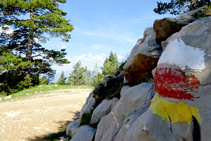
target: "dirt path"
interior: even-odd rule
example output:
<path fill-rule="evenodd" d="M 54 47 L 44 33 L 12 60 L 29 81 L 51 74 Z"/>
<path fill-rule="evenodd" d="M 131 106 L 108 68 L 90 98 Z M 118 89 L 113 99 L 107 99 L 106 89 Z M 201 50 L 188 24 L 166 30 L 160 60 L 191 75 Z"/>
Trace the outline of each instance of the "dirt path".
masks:
<path fill-rule="evenodd" d="M 78 113 L 81 109 L 85 101 L 89 94 L 93 90 L 89 89 L 68 89 L 70 90 L 57 91 L 51 92 L 53 93 L 47 94 L 37 95 L 29 97 L 11 101 L 5 102 L 0 102 L 0 141 L 21 141 L 36 140 L 40 140 L 44 136 L 51 133 L 56 133 L 62 128 L 70 121 L 72 121 L 78 117 Z"/>

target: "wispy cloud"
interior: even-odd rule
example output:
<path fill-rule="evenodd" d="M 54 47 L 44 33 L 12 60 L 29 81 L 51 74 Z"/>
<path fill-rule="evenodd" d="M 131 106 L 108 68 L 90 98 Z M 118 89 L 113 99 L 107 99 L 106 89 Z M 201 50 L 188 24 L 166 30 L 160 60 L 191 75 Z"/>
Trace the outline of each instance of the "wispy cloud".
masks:
<path fill-rule="evenodd" d="M 93 49 L 97 50 L 101 48 L 102 46 L 101 45 L 93 44 L 89 47 L 91 47 Z"/>
<path fill-rule="evenodd" d="M 66 45 L 64 44 L 60 45 L 56 45 L 57 48 L 62 49 L 67 49 Z"/>
<path fill-rule="evenodd" d="M 73 69 L 73 65 L 79 61 L 81 61 L 82 65 L 83 66 L 87 66 L 89 70 L 93 70 L 95 63 L 97 63 L 98 67 L 102 66 L 107 56 L 104 53 L 92 55 L 91 53 L 87 54 L 83 54 L 78 56 L 69 56 L 65 58 L 67 59 L 71 62 L 70 64 L 66 64 L 62 66 L 54 65 L 53 64 L 53 69 L 56 69 L 57 71 L 57 73 L 59 73 L 63 71 L 72 71 Z M 124 56 L 118 55 L 117 56 L 119 61 L 122 61 L 126 59 Z"/>
<path fill-rule="evenodd" d="M 76 31 L 78 33 L 84 35 L 82 36 L 90 37 L 95 39 L 99 39 L 100 38 L 106 40 L 114 40 L 118 42 L 130 43 L 134 44 L 136 42 L 137 38 L 133 36 L 133 33 L 126 31 L 125 31 L 120 28 L 117 27 L 119 26 L 112 26 L 108 28 L 107 27 L 99 26 L 94 29 L 96 30 L 83 29 L 77 28 Z"/>
<path fill-rule="evenodd" d="M 105 61 L 106 55 L 103 53 L 94 55 L 90 54 L 84 54 L 77 56 L 69 56 L 65 58 L 67 59 L 71 62 L 70 64 L 66 64 L 61 66 L 55 65 L 52 66 L 53 69 L 57 70 L 57 73 L 59 73 L 63 71 L 72 71 L 73 69 L 73 65 L 79 61 L 81 61 L 82 65 L 83 66 L 87 66 L 89 70 L 92 70 L 94 66 L 95 62 L 96 64 L 97 62 L 98 66 L 102 66 L 103 62 Z"/>
<path fill-rule="evenodd" d="M 123 60 L 127 58 L 125 56 L 117 55 L 118 60 Z"/>

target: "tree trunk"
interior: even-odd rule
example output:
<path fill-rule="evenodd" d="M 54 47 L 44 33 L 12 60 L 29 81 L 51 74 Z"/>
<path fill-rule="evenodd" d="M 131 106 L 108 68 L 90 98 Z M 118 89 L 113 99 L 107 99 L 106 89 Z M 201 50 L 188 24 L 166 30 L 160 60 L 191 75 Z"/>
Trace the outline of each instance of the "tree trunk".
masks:
<path fill-rule="evenodd" d="M 33 40 L 33 34 L 34 32 L 32 28 L 30 28 L 29 36 L 28 41 L 27 50 L 26 57 L 27 61 L 31 61 L 32 57 L 31 59 L 32 54 Z M 30 19 L 32 20 L 33 19 L 34 11 L 32 8 L 30 11 Z"/>
<path fill-rule="evenodd" d="M 28 42 L 26 56 L 26 60 L 28 61 L 32 61 L 32 54 L 33 42 L 33 38 L 34 30 L 31 28 L 30 27 Z M 26 70 L 25 78 L 29 78 L 30 76 L 30 68 Z M 34 10 L 32 9 L 30 9 L 30 19 L 33 20 Z"/>

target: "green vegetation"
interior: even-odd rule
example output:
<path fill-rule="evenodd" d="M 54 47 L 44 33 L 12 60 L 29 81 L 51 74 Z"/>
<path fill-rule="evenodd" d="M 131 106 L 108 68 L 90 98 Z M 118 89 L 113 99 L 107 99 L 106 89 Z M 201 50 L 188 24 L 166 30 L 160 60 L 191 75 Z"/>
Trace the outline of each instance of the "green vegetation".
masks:
<path fill-rule="evenodd" d="M 154 9 L 154 12 L 160 14 L 164 14 L 169 13 L 174 15 L 178 15 L 183 13 L 189 11 L 196 9 L 204 5 L 207 5 L 211 10 L 210 0 L 171 0 L 171 2 L 157 2 L 157 8 Z"/>
<path fill-rule="evenodd" d="M 59 138 L 62 137 L 66 137 L 66 128 L 62 130 L 57 133 L 54 133 L 50 134 L 44 138 L 44 139 L 52 141 L 59 141 Z M 67 141 L 68 141 L 69 138 L 66 138 Z"/>
<path fill-rule="evenodd" d="M 109 58 L 105 58 L 107 59 L 105 60 L 103 66 L 99 68 L 102 70 L 102 74 L 105 76 L 107 76 L 112 75 L 113 71 L 118 69 L 119 65 L 118 59 L 116 54 L 111 51 Z"/>
<path fill-rule="evenodd" d="M 72 36 L 68 33 L 73 30 L 73 26 L 64 17 L 67 13 L 60 9 L 59 8 L 59 3 L 66 3 L 66 0 L 46 0 L 32 0 L 28 1 L 24 0 L 4 0 L 0 2 L 0 26 L 7 25 L 13 27 L 13 32 L 9 37 L 5 34 L 0 34 L 0 82 L 0 92 L 4 91 L 7 95 L 30 87 L 39 84 L 37 81 L 40 75 L 46 75 L 49 81 L 54 77 L 55 71 L 51 67 L 52 63 L 61 64 L 65 64 L 70 63 L 65 57 L 66 53 L 64 49 L 59 51 L 53 50 L 49 50 L 43 47 L 42 47 L 41 43 L 45 43 L 53 37 L 60 37 L 63 41 L 68 42 L 71 37 Z M 35 75 L 37 80 L 32 80 Z M 16 81 L 13 80 L 15 76 Z M 11 77 L 7 76 L 14 75 Z"/>
<path fill-rule="evenodd" d="M 38 94 L 47 94 L 52 92 L 56 90 L 71 89 L 94 89 L 94 87 L 92 86 L 81 86 L 65 85 L 38 85 L 40 86 L 36 86 L 32 88 L 26 89 L 22 91 L 15 94 L 13 94 L 12 93 L 11 98 L 7 99 L 7 97 L 3 97 L 4 95 L 1 96 L 2 98 L 2 101 L 5 101 L 18 98 L 22 98 L 28 96 L 30 96 Z"/>
<path fill-rule="evenodd" d="M 93 111 L 93 110 L 89 113 L 83 113 L 82 117 L 81 118 L 80 126 L 85 125 L 89 125 L 90 123 L 91 118 Z"/>
<path fill-rule="evenodd" d="M 43 76 L 43 77 L 39 79 L 39 80 L 40 83 L 38 84 L 43 85 L 48 85 L 49 83 L 48 78 L 45 76 Z"/>
<path fill-rule="evenodd" d="M 67 83 L 65 82 L 67 78 L 64 76 L 64 72 L 62 70 L 62 73 L 57 83 L 59 85 L 65 85 Z"/>
<path fill-rule="evenodd" d="M 70 74 L 68 78 L 68 83 L 72 85 L 90 85 L 89 78 L 90 80 L 91 75 L 91 71 L 88 70 L 87 67 L 82 67 L 81 65 L 81 61 L 77 62 L 73 67 L 73 70 Z"/>

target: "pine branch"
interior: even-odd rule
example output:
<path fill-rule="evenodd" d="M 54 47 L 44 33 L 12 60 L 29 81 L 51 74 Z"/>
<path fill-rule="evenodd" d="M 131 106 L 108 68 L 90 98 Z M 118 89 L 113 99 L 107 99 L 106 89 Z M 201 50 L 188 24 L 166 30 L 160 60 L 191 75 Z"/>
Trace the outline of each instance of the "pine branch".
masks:
<path fill-rule="evenodd" d="M 26 45 L 21 45 L 23 46 L 16 47 L 13 49 L 11 51 L 21 48 L 28 46 Z"/>
<path fill-rule="evenodd" d="M 44 53 L 39 53 L 39 54 L 32 56 L 32 58 L 35 57 L 40 56 L 42 54 L 46 54 Z"/>

